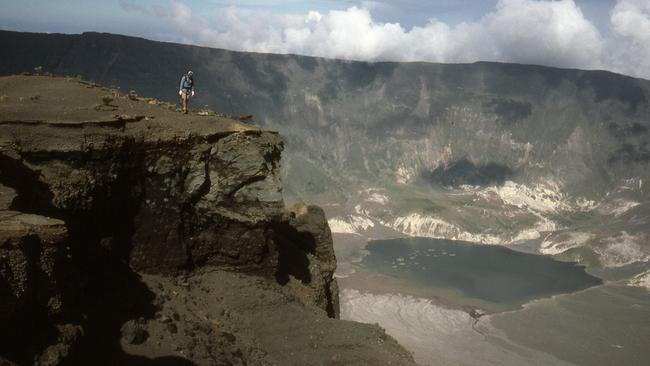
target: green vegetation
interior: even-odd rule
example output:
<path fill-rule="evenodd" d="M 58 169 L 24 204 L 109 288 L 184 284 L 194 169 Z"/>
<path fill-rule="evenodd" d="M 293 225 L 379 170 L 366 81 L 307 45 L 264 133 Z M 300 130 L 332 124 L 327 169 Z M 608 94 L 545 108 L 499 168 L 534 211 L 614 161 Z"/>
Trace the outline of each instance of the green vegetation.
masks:
<path fill-rule="evenodd" d="M 213 110 L 209 108 L 207 106 L 198 111 L 198 115 L 205 116 L 217 116 L 217 113 Z"/>
<path fill-rule="evenodd" d="M 422 191 L 413 186 L 397 185 L 392 185 L 388 184 L 386 187 L 392 200 L 391 205 L 397 214 L 404 214 L 414 212 L 418 212 L 425 215 L 434 215 L 438 214 L 444 210 L 444 206 L 438 201 L 434 200 L 434 196 L 429 192 Z"/>
<path fill-rule="evenodd" d="M 489 102 L 484 104 L 484 108 L 499 116 L 505 123 L 513 123 L 521 121 L 532 115 L 532 103 L 525 101 L 519 101 L 510 99 L 494 98 Z"/>
<path fill-rule="evenodd" d="M 108 94 L 103 96 L 102 95 L 101 99 L 103 103 L 105 106 L 109 106 L 114 100 L 114 98 L 112 95 Z"/>
<path fill-rule="evenodd" d="M 171 103 L 164 102 L 160 104 L 162 107 L 167 109 L 171 111 L 177 111 L 177 109 L 176 105 Z"/>
<path fill-rule="evenodd" d="M 286 170 L 285 185 L 285 194 L 298 198 L 311 197 L 312 201 L 318 202 L 343 203 L 347 200 L 345 193 L 345 187 L 334 179 L 323 172 L 321 168 L 310 161 L 302 157 L 295 157 L 292 159 L 285 159 L 283 162 Z M 294 184 L 299 181 L 302 184 Z M 304 177 L 310 177 L 305 180 Z"/>
<path fill-rule="evenodd" d="M 587 212 L 577 211 L 575 212 L 571 212 L 554 215 L 550 215 L 550 219 L 557 223 L 561 227 L 573 227 L 586 224 L 588 221 L 594 217 L 594 212 Z"/>
<path fill-rule="evenodd" d="M 593 268 L 601 267 L 599 255 L 594 252 L 591 248 L 587 247 L 575 247 L 577 248 L 572 248 L 554 257 L 557 260 L 569 262 L 578 262 L 583 265 Z"/>

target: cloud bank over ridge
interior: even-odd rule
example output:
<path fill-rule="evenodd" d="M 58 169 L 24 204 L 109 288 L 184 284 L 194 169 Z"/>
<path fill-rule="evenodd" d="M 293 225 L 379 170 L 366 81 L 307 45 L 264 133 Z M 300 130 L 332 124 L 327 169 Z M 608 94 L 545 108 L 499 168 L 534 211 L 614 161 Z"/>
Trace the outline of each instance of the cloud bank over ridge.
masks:
<path fill-rule="evenodd" d="M 494 61 L 536 64 L 560 67 L 588 69 L 602 69 L 650 79 L 650 3 L 646 0 L 618 0 L 610 15 L 609 31 L 604 34 L 586 17 L 574 0 L 499 0 L 494 10 L 475 21 L 451 25 L 433 18 L 424 26 L 407 29 L 396 23 L 382 23 L 372 18 L 373 1 L 343 10 L 330 11 L 324 14 L 312 11 L 304 15 L 281 15 L 270 12 L 229 7 L 211 17 L 198 13 L 181 0 L 171 0 L 169 15 L 183 42 L 233 50 L 278 53 L 289 53 L 321 57 L 371 61 L 408 61 L 455 62 Z"/>

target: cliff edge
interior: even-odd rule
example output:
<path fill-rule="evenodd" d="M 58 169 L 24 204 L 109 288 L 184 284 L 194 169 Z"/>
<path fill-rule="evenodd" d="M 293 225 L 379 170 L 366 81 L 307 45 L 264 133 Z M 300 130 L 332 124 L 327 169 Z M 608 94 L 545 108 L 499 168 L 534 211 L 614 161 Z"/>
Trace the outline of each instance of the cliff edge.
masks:
<path fill-rule="evenodd" d="M 21 75 L 0 78 L 0 311 L 0 362 L 11 365 L 113 364 L 162 365 L 413 365 L 412 357 L 379 327 L 338 320 L 338 288 L 333 275 L 336 265 L 330 230 L 320 207 L 299 205 L 288 211 L 284 207 L 279 167 L 283 143 L 278 134 L 209 112 L 181 116 L 172 105 L 72 78 Z"/>

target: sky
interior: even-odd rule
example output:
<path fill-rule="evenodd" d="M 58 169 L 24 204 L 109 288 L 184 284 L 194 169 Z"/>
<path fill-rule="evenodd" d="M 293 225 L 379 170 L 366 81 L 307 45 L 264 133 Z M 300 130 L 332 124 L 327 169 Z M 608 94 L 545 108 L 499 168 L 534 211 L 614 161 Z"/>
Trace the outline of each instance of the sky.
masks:
<path fill-rule="evenodd" d="M 584 69 L 602 69 L 643 78 L 650 79 L 650 0 L 319 0 L 309 1 L 287 0 L 101 0 L 0 0 L 0 29 L 37 32 L 82 33 L 89 30 L 138 36 L 150 39 L 245 51 L 298 54 L 322 57 L 370 61 L 425 61 L 450 63 L 484 61 L 511 62 Z"/>

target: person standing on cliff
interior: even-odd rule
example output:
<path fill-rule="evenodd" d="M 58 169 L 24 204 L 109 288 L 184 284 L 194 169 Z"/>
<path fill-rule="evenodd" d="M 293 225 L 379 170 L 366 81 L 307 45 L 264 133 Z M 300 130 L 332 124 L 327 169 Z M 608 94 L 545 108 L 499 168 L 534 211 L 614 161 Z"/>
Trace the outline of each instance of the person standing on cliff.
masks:
<path fill-rule="evenodd" d="M 183 113 L 186 114 L 188 113 L 188 106 L 190 97 L 194 97 L 195 93 L 194 88 L 193 72 L 188 70 L 187 74 L 183 75 L 181 79 L 180 84 L 179 94 L 181 98 L 181 102 Z"/>

